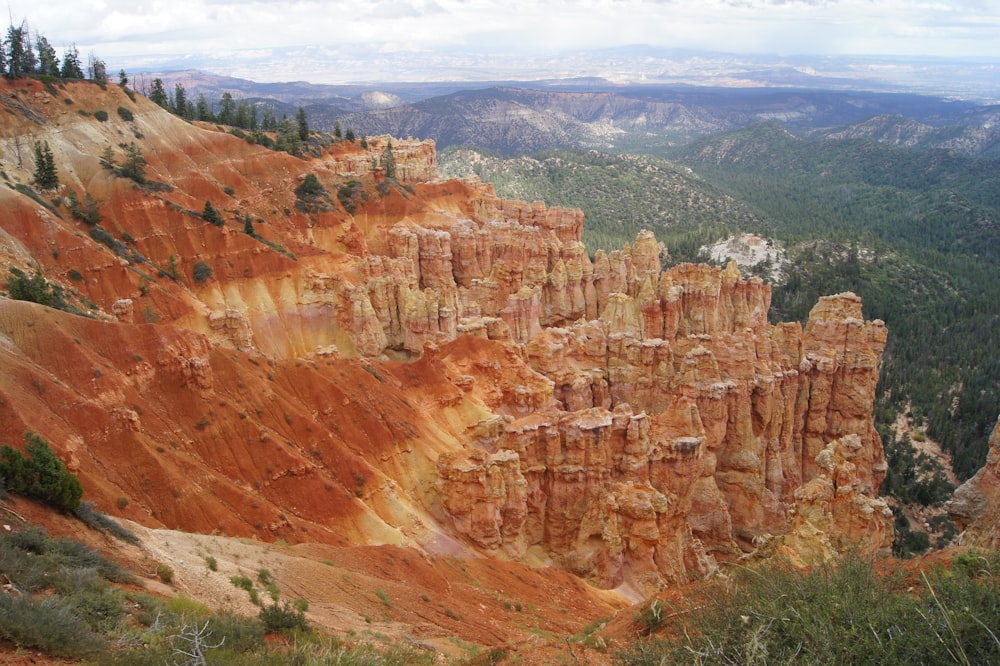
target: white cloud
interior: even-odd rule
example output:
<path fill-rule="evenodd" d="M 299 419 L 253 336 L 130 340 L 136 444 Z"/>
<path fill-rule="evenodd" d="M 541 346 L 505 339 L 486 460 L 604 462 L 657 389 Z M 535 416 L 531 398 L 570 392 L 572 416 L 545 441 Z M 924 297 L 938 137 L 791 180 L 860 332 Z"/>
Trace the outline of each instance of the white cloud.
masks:
<path fill-rule="evenodd" d="M 159 54 L 195 56 L 233 50 L 312 45 L 383 52 L 453 50 L 516 54 L 549 54 L 559 51 L 639 44 L 733 52 L 779 53 L 882 54 L 996 57 L 1000 52 L 1000 0 L 961 0 L 953 3 L 928 0 L 559 0 L 553 2 L 478 0 L 373 0 L 324 2 L 316 0 L 55 0 L 45 3 L 11 0 L 8 4 L 15 21 L 24 18 L 56 45 L 75 43 L 85 52 L 92 49 L 108 61 Z"/>

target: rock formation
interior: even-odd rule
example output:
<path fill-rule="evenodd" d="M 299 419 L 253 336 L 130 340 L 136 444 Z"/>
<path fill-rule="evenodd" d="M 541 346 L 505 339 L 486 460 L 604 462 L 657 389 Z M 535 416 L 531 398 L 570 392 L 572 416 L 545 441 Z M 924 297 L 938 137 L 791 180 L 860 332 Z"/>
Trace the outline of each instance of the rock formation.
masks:
<path fill-rule="evenodd" d="M 851 434 L 828 444 L 814 460 L 820 469 L 819 474 L 796 490 L 794 506 L 789 511 L 790 523 L 786 533 L 765 546 L 769 549 L 774 549 L 799 565 L 815 565 L 851 549 L 865 555 L 885 554 L 889 551 L 893 538 L 893 513 L 884 499 L 873 497 L 860 472 L 865 469 L 864 460 L 860 467 L 855 461 L 865 456 L 865 450 L 858 435 Z"/>
<path fill-rule="evenodd" d="M 963 545 L 979 548 L 1000 549 L 1000 419 L 990 438 L 986 463 L 976 474 L 957 489 L 952 500 L 946 504 L 946 509 L 961 530 L 958 542 Z"/>
<path fill-rule="evenodd" d="M 887 467 L 870 417 L 886 329 L 881 322 L 864 322 L 858 297 L 845 293 L 820 299 L 806 324 L 769 324 L 770 287 L 758 279 L 742 280 L 736 268 L 679 264 L 663 270 L 668 251 L 647 231 L 623 249 L 588 253 L 581 241 L 582 212 L 501 198 L 485 183 L 437 180 L 433 142 L 392 139 L 396 178 L 378 165 L 389 138 L 315 145 L 305 161 L 252 144 L 207 126 L 186 124 L 144 99 L 83 84 L 71 87 L 75 105 L 38 103 L 30 118 L 7 114 L 20 135 L 47 139 L 58 156 L 63 183 L 51 206 L 23 193 L 32 174 L 18 163 L 14 132 L 0 140 L 5 175 L 21 187 L 2 188 L 4 265 L 37 266 L 95 318 L 82 323 L 20 305 L 2 308 L 5 415 L 0 434 L 15 442 L 28 427 L 50 438 L 106 509 L 125 497 L 129 516 L 153 524 L 284 539 L 406 544 L 438 552 L 478 552 L 557 565 L 606 587 L 623 585 L 642 591 L 711 572 L 719 558 L 737 557 L 765 537 L 813 527 L 824 532 L 829 553 L 858 542 L 869 551 L 884 547 L 887 532 L 875 494 Z M 135 135 L 148 163 L 147 186 L 140 187 L 99 165 L 100 148 Z M 105 242 L 67 209 L 68 188 L 100 200 Z M 99 123 L 76 111 L 131 108 L 134 119 Z M 73 361 L 54 364 L 38 341 L 52 338 Z M 325 191 L 309 202 L 295 194 L 310 173 Z M 199 213 L 208 198 L 224 218 L 222 227 L 204 222 Z M 54 395 L 80 408 L 58 415 Z M 28 80 L 34 99 L 55 94 Z"/>
<path fill-rule="evenodd" d="M 680 265 L 657 277 L 664 294 L 640 304 L 624 293 L 611 294 L 601 319 L 541 331 L 524 346 L 530 367 L 552 380 L 553 407 L 510 421 L 491 437 L 479 437 L 469 456 L 438 460 L 444 506 L 453 517 L 472 515 L 475 502 L 488 503 L 492 521 L 485 539 L 458 520 L 454 526 L 480 546 L 517 557 L 536 546 L 564 567 L 608 587 L 628 581 L 646 589 L 664 580 L 680 580 L 712 570 L 714 556 L 730 556 L 752 548 L 758 538 L 787 531 L 802 516 L 827 530 L 828 555 L 852 545 L 876 552 L 891 543 L 891 520 L 874 496 L 886 470 L 880 441 L 870 418 L 885 332 L 882 322 L 862 322 L 859 299 L 851 293 L 821 299 L 803 332 L 798 325 L 769 326 L 764 318 L 769 292 L 760 282 L 741 282 L 728 270 Z M 671 339 L 644 337 L 648 320 L 656 321 L 655 331 L 673 330 Z M 469 489 L 475 479 L 494 479 L 489 491 Z"/>

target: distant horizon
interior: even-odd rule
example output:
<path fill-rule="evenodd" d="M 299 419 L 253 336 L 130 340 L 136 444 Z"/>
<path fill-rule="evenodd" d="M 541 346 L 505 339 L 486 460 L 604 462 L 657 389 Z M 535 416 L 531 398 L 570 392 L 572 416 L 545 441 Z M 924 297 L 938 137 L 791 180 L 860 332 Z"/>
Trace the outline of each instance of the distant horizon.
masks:
<path fill-rule="evenodd" d="M 262 84 L 303 84 L 321 86 L 388 86 L 450 84 L 458 87 L 494 83 L 531 83 L 599 79 L 611 85 L 688 85 L 697 87 L 858 90 L 915 93 L 993 103 L 1000 101 L 1000 57 L 988 58 L 928 56 L 823 56 L 726 53 L 632 45 L 617 48 L 586 50 L 544 59 L 515 57 L 493 58 L 472 54 L 455 54 L 446 59 L 440 54 L 350 57 L 314 46 L 226 53 L 224 58 L 148 58 L 137 67 L 123 66 L 129 74 L 147 76 L 195 71 L 208 75 L 240 79 Z M 427 70 L 424 59 L 433 59 L 437 78 L 421 78 Z M 108 71 L 117 71 L 120 64 L 108 62 Z"/>
<path fill-rule="evenodd" d="M 32 2 L 8 0 L 10 21 L 23 21 L 60 50 L 75 44 L 85 60 L 91 52 L 108 64 L 109 71 L 150 71 L 168 69 L 198 69 L 262 82 L 297 81 L 331 84 L 364 82 L 522 80 L 598 76 L 614 81 L 683 77 L 692 68 L 698 79 L 744 73 L 726 61 L 793 60 L 820 69 L 827 59 L 955 66 L 972 63 L 1000 67 L 1000 0 L 942 0 L 931 3 L 908 0 L 564 0 L 558 3 L 517 0 L 179 0 L 169 3 L 114 0 Z M 919 86 L 922 71 L 914 65 L 911 71 L 859 72 L 863 75 Z M 931 70 L 928 76 L 946 85 L 955 78 L 963 88 L 976 73 L 943 74 Z M 981 92 L 1000 79 L 1000 68 L 979 75 Z"/>
<path fill-rule="evenodd" d="M 95 48 L 107 58 L 152 54 L 195 55 L 249 48 L 298 48 L 304 45 L 382 53 L 456 52 L 543 56 L 581 49 L 614 48 L 635 44 L 754 54 L 778 53 L 902 55 L 907 56 L 994 57 L 1000 28 L 1000 0 L 958 0 L 916 3 L 911 0 L 670 0 L 568 0 L 547 4 L 532 0 L 260 0 L 176 0 L 172 3 L 101 0 L 90 2 L 8 0 L 8 11 L 13 21 L 24 19 L 48 35 L 53 44 Z"/>

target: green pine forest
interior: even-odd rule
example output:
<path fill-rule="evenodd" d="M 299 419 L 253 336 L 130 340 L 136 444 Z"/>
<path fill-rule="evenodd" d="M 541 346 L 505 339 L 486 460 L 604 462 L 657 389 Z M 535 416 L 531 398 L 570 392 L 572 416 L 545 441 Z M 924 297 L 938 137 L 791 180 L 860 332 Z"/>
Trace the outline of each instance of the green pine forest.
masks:
<path fill-rule="evenodd" d="M 914 422 L 951 453 L 954 471 L 964 481 L 984 464 L 990 434 L 1000 412 L 1000 162 L 959 156 L 951 152 L 904 150 L 868 140 L 810 140 L 794 136 L 778 123 L 767 123 L 645 155 L 555 150 L 529 157 L 504 158 L 452 147 L 440 156 L 441 171 L 449 176 L 473 173 L 495 184 L 499 195 L 579 207 L 586 213 L 584 240 L 589 250 L 619 248 L 643 228 L 652 229 L 670 251 L 672 261 L 703 261 L 698 248 L 744 230 L 775 240 L 791 261 L 783 281 L 773 289 L 772 319 L 805 321 L 818 296 L 849 290 L 863 296 L 866 317 L 884 319 L 890 332 L 879 389 L 876 423 L 885 434 L 898 412 L 909 409 Z"/>

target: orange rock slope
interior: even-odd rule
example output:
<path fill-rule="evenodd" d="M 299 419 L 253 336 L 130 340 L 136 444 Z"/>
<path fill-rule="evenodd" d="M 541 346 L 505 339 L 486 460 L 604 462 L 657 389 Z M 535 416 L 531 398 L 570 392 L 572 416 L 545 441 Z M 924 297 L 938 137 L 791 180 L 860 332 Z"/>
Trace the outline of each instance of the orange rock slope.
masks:
<path fill-rule="evenodd" d="M 946 509 L 962 531 L 958 540 L 961 545 L 979 548 L 994 549 L 1000 548 L 1000 486 L 1000 419 L 989 440 L 989 449 L 985 465 L 970 479 L 957 489 L 952 500 L 946 504 Z"/>
<path fill-rule="evenodd" d="M 388 180 L 377 164 L 389 138 L 368 138 L 366 147 L 314 137 L 306 159 L 270 151 L 209 125 L 185 123 L 138 96 L 85 83 L 53 87 L 21 80 L 0 85 L 3 177 L 0 251 L 5 265 L 40 271 L 91 317 L 76 316 L 21 302 L 0 301 L 1 435 L 13 443 L 31 428 L 50 441 L 103 510 L 150 525 L 299 542 L 408 545 L 431 552 L 487 555 L 561 567 L 603 586 L 650 592 L 660 585 L 710 573 L 718 562 L 786 533 L 782 548 L 823 557 L 851 545 L 876 552 L 891 540 L 891 515 L 875 494 L 887 467 L 870 415 L 886 331 L 882 322 L 864 322 L 858 297 L 845 293 L 820 299 L 807 324 L 768 324 L 770 286 L 727 269 L 683 264 L 661 269 L 668 252 L 647 231 L 623 249 L 589 256 L 581 240 L 582 212 L 499 199 L 488 184 L 437 180 L 433 142 L 393 139 L 398 177 Z M 143 188 L 101 166 L 100 155 L 110 149 L 119 162 L 132 142 L 143 152 L 148 182 Z M 55 156 L 61 187 L 48 193 L 31 190 L 35 141 L 47 142 Z M 104 235 L 70 215 L 67 196 L 97 200 Z M 294 192 L 307 174 L 315 174 L 326 192 L 303 199 Z M 222 213 L 221 228 L 201 218 L 205 200 Z"/>

